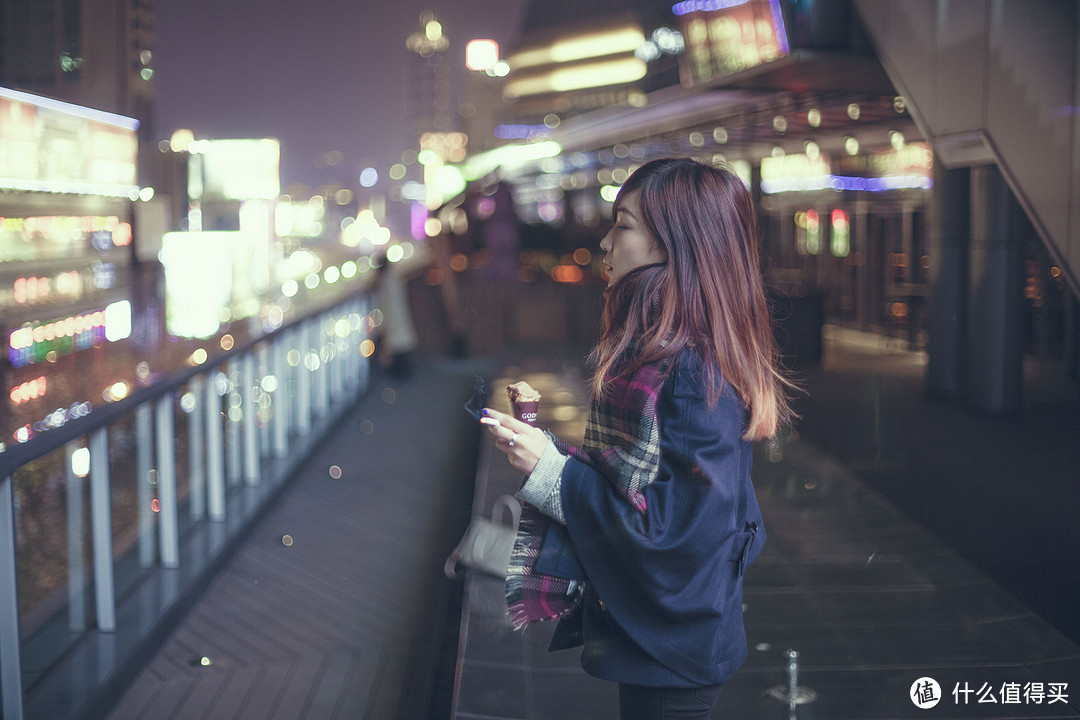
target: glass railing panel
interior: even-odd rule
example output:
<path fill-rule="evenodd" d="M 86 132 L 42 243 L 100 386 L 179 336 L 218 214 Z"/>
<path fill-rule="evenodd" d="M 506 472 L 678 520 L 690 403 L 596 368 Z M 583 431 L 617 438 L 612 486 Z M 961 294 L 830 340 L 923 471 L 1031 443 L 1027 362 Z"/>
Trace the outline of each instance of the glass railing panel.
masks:
<path fill-rule="evenodd" d="M 13 475 L 17 556 L 17 578 L 20 630 L 24 643 L 22 666 L 25 681 L 35 677 L 66 651 L 93 622 L 93 606 L 90 502 L 88 492 L 88 452 L 83 443 L 73 443 L 22 466 Z"/>

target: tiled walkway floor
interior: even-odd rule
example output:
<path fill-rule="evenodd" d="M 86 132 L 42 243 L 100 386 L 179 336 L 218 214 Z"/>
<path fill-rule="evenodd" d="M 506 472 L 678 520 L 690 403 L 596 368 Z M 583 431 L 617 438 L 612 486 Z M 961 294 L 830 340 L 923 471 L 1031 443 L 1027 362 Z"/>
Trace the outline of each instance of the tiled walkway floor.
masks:
<path fill-rule="evenodd" d="M 368 393 L 322 445 L 262 519 L 109 714 L 109 720 L 279 720 L 427 718 L 434 671 L 429 665 L 439 638 L 440 593 L 450 585 L 442 573 L 443 562 L 465 523 L 478 429 L 461 408 L 473 389 L 475 374 L 485 372 L 478 363 L 433 361 L 422 364 L 413 378 L 405 383 L 376 376 Z"/>
<path fill-rule="evenodd" d="M 790 435 L 780 444 L 758 447 L 754 479 L 769 535 L 763 554 L 746 574 L 745 615 L 751 657 L 723 691 L 714 719 L 823 718 L 838 720 L 917 718 L 1074 718 L 1080 715 L 1080 648 L 898 511 L 850 471 L 807 442 Z M 508 626 L 503 612 L 501 580 L 471 573 L 467 579 L 458 682 L 453 717 L 459 720 L 504 719 L 614 720 L 618 713 L 615 687 L 584 675 L 578 665 L 578 651 L 546 652 L 552 627 L 540 626 L 516 634 Z M 493 388 L 524 377 L 542 392 L 540 425 L 579 443 L 586 411 L 578 363 L 534 357 L 502 370 Z M 497 495 L 515 492 L 521 480 L 486 436 L 482 439 L 474 513 L 488 513 Z M 786 652 L 791 648 L 800 654 L 798 684 L 815 692 L 817 699 L 794 708 L 769 696 L 768 690 L 788 683 Z M 942 698 L 933 710 L 918 709 L 910 697 L 912 685 L 925 676 L 938 681 Z M 1068 696 L 1067 702 L 1051 702 L 1051 685 Z M 1035 701 L 1039 687 L 1045 692 L 1041 704 Z"/>

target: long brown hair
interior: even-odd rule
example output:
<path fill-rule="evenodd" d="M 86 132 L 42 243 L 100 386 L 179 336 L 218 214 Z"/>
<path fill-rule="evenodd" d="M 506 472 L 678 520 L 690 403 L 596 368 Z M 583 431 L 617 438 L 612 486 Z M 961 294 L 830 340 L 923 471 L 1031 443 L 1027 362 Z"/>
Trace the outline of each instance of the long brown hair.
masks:
<path fill-rule="evenodd" d="M 720 381 L 729 383 L 747 407 L 749 416 L 743 438 L 753 440 L 770 437 L 792 416 L 787 393 L 793 386 L 780 370 L 759 263 L 756 217 L 750 193 L 739 177 L 727 169 L 709 166 L 685 157 L 654 160 L 637 169 L 622 187 L 614 211 L 628 194 L 637 192 L 643 223 L 654 242 L 663 250 L 666 262 L 639 267 L 618 279 L 607 291 L 601 338 L 592 355 L 595 371 L 592 381 L 593 396 L 601 397 L 611 376 L 631 373 L 643 365 L 670 359 L 686 346 L 693 346 L 703 359 L 708 402 L 715 405 L 721 391 Z"/>

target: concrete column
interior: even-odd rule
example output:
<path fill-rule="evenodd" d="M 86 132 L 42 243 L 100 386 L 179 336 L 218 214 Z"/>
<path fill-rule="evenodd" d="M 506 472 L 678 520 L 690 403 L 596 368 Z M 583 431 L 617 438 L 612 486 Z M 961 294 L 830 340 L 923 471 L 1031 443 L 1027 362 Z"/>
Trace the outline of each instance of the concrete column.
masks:
<path fill-rule="evenodd" d="M 967 315 L 968 265 L 971 203 L 970 192 L 970 168 L 947 170 L 938 163 L 935 167 L 930 221 L 928 225 L 927 249 L 930 260 L 930 293 L 927 323 L 928 335 L 928 361 L 925 380 L 926 391 L 930 396 L 959 400 L 964 395 L 965 341 Z"/>
<path fill-rule="evenodd" d="M 1004 178 L 997 166 L 979 166 L 971 170 L 971 209 L 970 278 L 966 357 L 967 361 L 966 393 L 969 404 L 977 409 L 996 414 L 1014 412 L 1020 409 L 1022 382 L 1022 299 L 1023 265 L 1021 234 L 1028 225 L 1022 210 L 1010 191 Z"/>

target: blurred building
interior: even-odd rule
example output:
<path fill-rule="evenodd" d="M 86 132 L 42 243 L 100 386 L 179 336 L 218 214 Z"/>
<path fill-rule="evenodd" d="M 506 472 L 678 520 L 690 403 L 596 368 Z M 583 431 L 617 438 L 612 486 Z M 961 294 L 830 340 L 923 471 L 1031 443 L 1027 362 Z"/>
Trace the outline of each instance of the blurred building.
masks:
<path fill-rule="evenodd" d="M 5 0 L 0 5 L 0 85 L 6 86 L 137 119 L 140 139 L 147 142 L 153 139 L 155 13 L 153 0 Z"/>
<path fill-rule="evenodd" d="M 159 225 L 174 223 L 174 216 L 159 217 L 168 209 L 166 198 L 177 169 L 164 163 L 158 150 L 154 125 L 156 16 L 153 0 L 3 0 L 0 4 L 0 86 L 134 119 L 137 127 L 137 184 L 158 189 L 158 199 L 136 205 L 136 215 L 133 225 L 157 230 Z M 157 243 L 142 253 L 143 234 L 136 229 L 131 249 L 135 259 L 152 259 Z"/>
<path fill-rule="evenodd" d="M 38 408 L 34 419 L 45 428 L 58 426 L 79 413 L 83 402 L 57 408 L 56 371 L 85 351 L 129 338 L 134 330 L 131 285 L 133 200 L 138 200 L 140 189 L 136 182 L 137 120 L 0 87 L 0 207 L 0 336 L 6 340 L 6 360 L 0 363 L 0 381 L 5 389 L 4 410 Z M 25 441 L 36 431 L 31 422 L 0 442 Z"/>
<path fill-rule="evenodd" d="M 442 27 L 434 14 L 426 12 L 421 14 L 419 27 L 406 40 L 406 46 L 413 54 L 409 62 L 408 82 L 409 86 L 406 114 L 412 117 L 417 137 L 430 132 L 444 132 L 451 129 L 449 67 L 444 54 L 449 47 L 449 40 L 443 33 Z"/>

